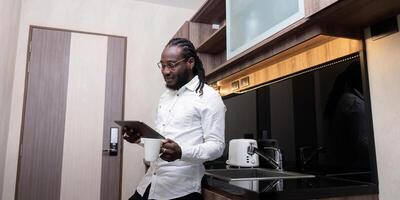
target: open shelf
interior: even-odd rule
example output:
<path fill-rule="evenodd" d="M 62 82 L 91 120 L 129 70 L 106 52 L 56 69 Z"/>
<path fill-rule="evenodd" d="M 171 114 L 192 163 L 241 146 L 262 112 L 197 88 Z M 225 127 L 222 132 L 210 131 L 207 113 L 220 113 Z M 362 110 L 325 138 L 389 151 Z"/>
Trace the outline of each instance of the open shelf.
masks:
<path fill-rule="evenodd" d="M 225 50 L 226 48 L 226 26 L 225 23 L 222 27 L 215 32 L 207 39 L 201 44 L 199 46 L 197 49 L 197 51 L 201 53 L 205 53 L 216 54 L 221 52 Z"/>

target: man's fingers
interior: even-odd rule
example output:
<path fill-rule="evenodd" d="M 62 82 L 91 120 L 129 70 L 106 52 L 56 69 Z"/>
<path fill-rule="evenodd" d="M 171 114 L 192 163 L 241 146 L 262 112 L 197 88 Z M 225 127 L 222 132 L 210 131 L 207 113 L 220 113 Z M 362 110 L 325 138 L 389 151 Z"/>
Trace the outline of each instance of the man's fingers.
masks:
<path fill-rule="evenodd" d="M 174 153 L 175 152 L 171 149 L 163 148 L 161 148 L 160 153 L 167 154 L 165 155 L 170 155 Z"/>
<path fill-rule="evenodd" d="M 168 138 L 164 139 L 162 141 L 163 144 L 174 143 L 174 141 Z"/>
<path fill-rule="evenodd" d="M 175 149 L 178 145 L 177 143 L 170 139 L 165 139 L 165 142 L 163 142 L 162 147 L 169 149 Z"/>
<path fill-rule="evenodd" d="M 172 149 L 174 148 L 175 144 L 173 143 L 166 143 L 162 145 L 163 148 Z"/>

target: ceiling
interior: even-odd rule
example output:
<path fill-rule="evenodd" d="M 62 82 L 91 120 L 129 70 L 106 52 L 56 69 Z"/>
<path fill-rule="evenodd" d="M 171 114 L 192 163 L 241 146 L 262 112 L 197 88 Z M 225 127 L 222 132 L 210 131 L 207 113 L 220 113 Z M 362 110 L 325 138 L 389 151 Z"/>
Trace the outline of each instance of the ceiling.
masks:
<path fill-rule="evenodd" d="M 164 5 L 168 6 L 184 8 L 191 9 L 199 9 L 201 5 L 206 1 L 204 0 L 134 0 L 136 1 L 140 1 L 147 2 L 151 3 Z"/>

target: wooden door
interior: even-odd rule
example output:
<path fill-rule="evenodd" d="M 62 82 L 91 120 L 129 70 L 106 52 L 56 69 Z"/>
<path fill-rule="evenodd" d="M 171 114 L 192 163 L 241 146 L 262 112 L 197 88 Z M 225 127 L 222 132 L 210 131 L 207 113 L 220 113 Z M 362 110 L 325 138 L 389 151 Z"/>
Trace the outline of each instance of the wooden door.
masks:
<path fill-rule="evenodd" d="M 112 122 L 123 118 L 123 100 L 126 38 L 120 37 L 52 29 L 46 29 L 32 26 L 31 31 L 27 70 L 23 121 L 22 125 L 18 176 L 16 188 L 16 200 L 53 200 L 60 199 L 64 200 L 83 199 L 120 199 L 121 181 L 122 146 L 121 137 L 117 138 L 119 147 L 117 155 L 112 157 L 107 153 L 103 153 L 103 149 L 108 149 L 110 145 L 110 129 L 118 126 Z"/>

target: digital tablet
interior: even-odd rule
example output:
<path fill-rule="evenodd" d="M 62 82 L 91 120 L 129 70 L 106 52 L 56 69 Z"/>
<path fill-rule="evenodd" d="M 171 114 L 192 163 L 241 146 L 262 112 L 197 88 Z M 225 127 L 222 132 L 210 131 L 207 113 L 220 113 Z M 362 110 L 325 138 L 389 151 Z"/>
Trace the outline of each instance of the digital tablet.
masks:
<path fill-rule="evenodd" d="M 127 127 L 134 130 L 136 132 L 137 132 L 141 134 L 143 138 L 152 138 L 165 139 L 164 136 L 160 135 L 159 133 L 143 122 L 139 121 L 116 121 L 114 122 L 122 127 Z"/>

